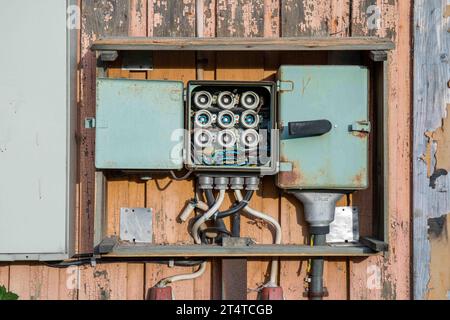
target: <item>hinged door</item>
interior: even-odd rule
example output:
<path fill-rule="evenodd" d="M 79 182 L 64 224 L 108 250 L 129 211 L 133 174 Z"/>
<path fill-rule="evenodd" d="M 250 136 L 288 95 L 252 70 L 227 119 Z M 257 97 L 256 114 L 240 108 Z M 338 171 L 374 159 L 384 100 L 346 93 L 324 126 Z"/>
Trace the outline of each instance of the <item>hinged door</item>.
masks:
<path fill-rule="evenodd" d="M 96 168 L 101 169 L 156 170 L 166 170 L 179 169 L 183 167 L 182 151 L 184 140 L 184 116 L 183 83 L 176 81 L 163 81 L 116 79 L 97 79 L 97 112 L 95 121 L 96 133 Z"/>
<path fill-rule="evenodd" d="M 280 86 L 279 95 L 280 155 L 281 166 L 277 184 L 282 188 L 289 189 L 337 189 L 352 190 L 368 188 L 368 140 L 370 129 L 370 124 L 368 116 L 368 83 L 369 73 L 367 68 L 356 66 L 282 66 L 279 71 L 279 83 L 288 85 Z"/>

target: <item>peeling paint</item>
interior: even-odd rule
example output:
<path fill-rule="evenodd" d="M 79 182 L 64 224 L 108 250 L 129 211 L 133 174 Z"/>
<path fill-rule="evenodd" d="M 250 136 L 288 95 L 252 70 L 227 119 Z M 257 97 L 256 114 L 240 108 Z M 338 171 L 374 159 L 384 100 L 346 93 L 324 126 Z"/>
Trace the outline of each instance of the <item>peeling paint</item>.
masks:
<path fill-rule="evenodd" d="M 436 189 L 436 183 L 439 178 L 443 176 L 447 176 L 448 175 L 448 171 L 444 169 L 436 169 L 433 174 L 428 178 L 430 178 L 430 182 L 429 186 L 433 189 Z"/>
<path fill-rule="evenodd" d="M 449 213 L 440 217 L 427 220 L 429 228 L 428 232 L 430 244 L 430 277 L 427 286 L 427 299 L 435 299 L 444 300 L 448 299 L 448 293 L 450 289 L 450 245 L 448 236 L 448 232 L 450 225 Z"/>
<path fill-rule="evenodd" d="M 439 217 L 428 219 L 428 235 L 432 238 L 438 238 L 442 236 L 446 239 L 448 239 L 447 228 L 446 230 L 447 222 L 447 215 Z"/>
<path fill-rule="evenodd" d="M 450 5 L 447 5 L 444 12 L 444 18 L 446 18 L 450 17 Z"/>
<path fill-rule="evenodd" d="M 437 144 L 436 159 L 436 167 L 445 169 L 446 171 L 450 171 L 450 118 L 449 114 L 450 108 L 450 103 L 447 107 L 447 116 L 442 120 L 442 124 L 440 128 L 435 131 L 432 135 L 433 141 Z"/>

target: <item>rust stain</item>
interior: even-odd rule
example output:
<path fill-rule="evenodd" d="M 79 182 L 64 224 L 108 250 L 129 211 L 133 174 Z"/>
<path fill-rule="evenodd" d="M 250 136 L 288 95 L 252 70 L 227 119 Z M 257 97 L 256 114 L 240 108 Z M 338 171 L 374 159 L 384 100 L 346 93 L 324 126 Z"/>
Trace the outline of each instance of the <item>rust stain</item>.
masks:
<path fill-rule="evenodd" d="M 281 157 L 281 162 L 291 162 L 293 166 L 293 170 L 289 172 L 280 172 L 279 176 L 279 180 L 280 184 L 284 187 L 290 187 L 299 185 L 304 179 L 304 177 L 301 172 L 300 165 L 298 162 L 294 162 L 290 161 L 284 157 Z"/>
<path fill-rule="evenodd" d="M 351 133 L 353 134 L 352 135 L 358 138 L 363 140 L 367 139 L 369 134 L 366 132 L 359 132 L 355 131 Z"/>
<path fill-rule="evenodd" d="M 365 170 L 361 170 L 359 173 L 352 178 L 352 182 L 356 185 L 360 185 L 364 183 L 366 180 L 366 174 Z"/>

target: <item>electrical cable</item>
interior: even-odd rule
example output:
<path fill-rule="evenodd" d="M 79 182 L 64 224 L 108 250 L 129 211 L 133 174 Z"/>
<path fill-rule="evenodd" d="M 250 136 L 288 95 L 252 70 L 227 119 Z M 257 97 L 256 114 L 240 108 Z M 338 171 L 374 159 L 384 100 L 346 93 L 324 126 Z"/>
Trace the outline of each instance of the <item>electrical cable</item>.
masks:
<path fill-rule="evenodd" d="M 182 267 L 194 267 L 202 264 L 205 260 L 174 260 L 176 259 L 168 260 L 162 260 L 140 259 L 134 259 L 106 258 L 94 258 L 93 256 L 89 258 L 84 258 L 77 260 L 70 261 L 48 262 L 43 262 L 46 266 L 54 268 L 62 268 L 60 269 L 68 268 L 74 266 L 81 266 L 90 264 L 94 263 L 98 264 L 120 262 L 151 263 L 155 264 L 172 265 Z"/>
<path fill-rule="evenodd" d="M 225 194 L 225 190 L 220 190 L 219 194 L 217 198 L 217 199 L 212 207 L 196 221 L 192 227 L 192 236 L 193 236 L 196 243 L 199 244 L 202 242 L 198 232 L 201 225 L 207 221 L 210 220 L 211 216 L 219 209 L 222 204 L 224 200 Z"/>
<path fill-rule="evenodd" d="M 185 175 L 181 177 L 177 177 L 174 171 L 170 171 L 170 173 L 173 179 L 177 181 L 182 181 L 188 179 L 193 172 L 193 170 L 189 170 L 191 171 L 188 171 Z"/>
<path fill-rule="evenodd" d="M 184 274 L 172 276 L 161 280 L 157 283 L 155 287 L 165 287 L 169 284 L 180 281 L 191 280 L 201 277 L 205 272 L 206 270 L 206 262 L 203 262 L 200 266 L 200 267 L 196 272 L 188 274 Z"/>
<path fill-rule="evenodd" d="M 254 194 L 254 190 L 251 190 L 246 193 L 244 198 L 237 204 L 233 205 L 233 207 L 227 210 L 222 212 L 218 212 L 213 216 L 215 220 L 225 218 L 229 216 L 231 216 L 240 211 L 244 209 L 249 203 L 251 199 Z M 206 190 L 206 193 L 208 193 L 208 190 Z M 211 189 L 209 191 L 212 193 Z"/>
<path fill-rule="evenodd" d="M 259 218 L 271 224 L 275 229 L 275 244 L 281 244 L 281 238 L 282 232 L 281 227 L 277 220 L 270 216 L 266 214 L 256 210 L 248 206 L 246 206 L 243 210 L 254 217 Z M 272 259 L 271 268 L 270 278 L 269 282 L 264 285 L 266 287 L 277 287 L 277 278 L 279 266 L 279 263 L 277 258 Z M 235 190 L 235 195 L 238 201 L 242 201 L 243 197 L 240 190 Z"/>
<path fill-rule="evenodd" d="M 214 222 L 214 226 L 217 228 L 220 233 L 216 239 L 216 241 L 220 243 L 223 235 L 231 235 L 231 232 L 226 228 L 225 224 L 222 219 L 216 219 Z M 211 189 L 207 189 L 206 191 L 205 189 L 205 195 L 207 203 L 210 207 L 214 204 L 215 200 L 215 198 L 212 190 Z"/>

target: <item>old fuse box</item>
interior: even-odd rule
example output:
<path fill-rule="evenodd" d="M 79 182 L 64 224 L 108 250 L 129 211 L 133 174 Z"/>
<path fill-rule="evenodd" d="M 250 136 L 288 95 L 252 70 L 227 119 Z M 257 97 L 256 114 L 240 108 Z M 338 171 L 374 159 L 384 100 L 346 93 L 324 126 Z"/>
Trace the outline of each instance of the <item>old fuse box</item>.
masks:
<path fill-rule="evenodd" d="M 262 175 L 276 173 L 278 164 L 277 149 L 278 142 L 276 133 L 275 108 L 276 101 L 275 84 L 271 82 L 241 82 L 219 81 L 191 81 L 188 86 L 187 95 L 186 125 L 187 131 L 186 149 L 187 153 L 187 168 L 199 171 L 217 171 L 256 172 Z"/>

